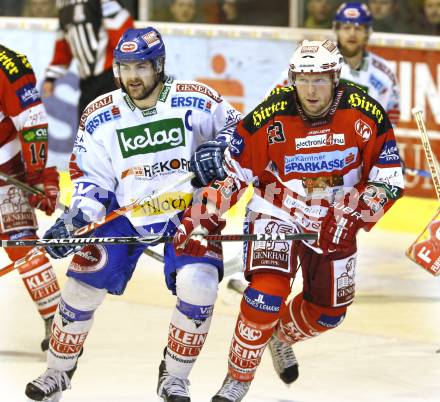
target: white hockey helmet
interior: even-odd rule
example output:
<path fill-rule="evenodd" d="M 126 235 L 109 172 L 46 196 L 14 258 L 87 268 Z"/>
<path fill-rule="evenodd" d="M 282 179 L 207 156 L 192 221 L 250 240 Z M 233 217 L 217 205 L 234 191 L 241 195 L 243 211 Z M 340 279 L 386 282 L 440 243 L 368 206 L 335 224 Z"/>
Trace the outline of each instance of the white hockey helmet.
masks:
<path fill-rule="evenodd" d="M 337 45 L 333 42 L 328 40 L 322 41 L 314 41 L 304 40 L 295 51 L 290 60 L 289 75 L 290 82 L 294 85 L 295 79 L 294 81 L 295 75 L 303 73 L 308 74 L 324 73 L 328 72 L 333 74 L 333 81 L 335 86 L 339 84 L 339 79 L 343 63 L 343 58 L 338 49 Z"/>

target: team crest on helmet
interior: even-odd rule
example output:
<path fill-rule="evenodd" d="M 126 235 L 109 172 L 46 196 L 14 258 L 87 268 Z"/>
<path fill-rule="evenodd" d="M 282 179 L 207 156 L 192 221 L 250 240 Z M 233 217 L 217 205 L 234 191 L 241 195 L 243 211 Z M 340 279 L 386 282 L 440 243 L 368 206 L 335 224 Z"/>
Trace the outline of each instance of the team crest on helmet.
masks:
<path fill-rule="evenodd" d="M 128 53 L 136 51 L 138 49 L 138 45 L 134 42 L 133 41 L 129 41 L 123 43 L 120 48 L 121 52 L 126 53 Z"/>
<path fill-rule="evenodd" d="M 354 8 L 348 8 L 343 11 L 345 17 L 351 19 L 355 19 L 360 17 L 360 13 L 358 9 Z"/>
<path fill-rule="evenodd" d="M 143 35 L 142 38 L 148 45 L 150 47 L 160 44 L 160 40 L 156 32 L 152 31 Z"/>

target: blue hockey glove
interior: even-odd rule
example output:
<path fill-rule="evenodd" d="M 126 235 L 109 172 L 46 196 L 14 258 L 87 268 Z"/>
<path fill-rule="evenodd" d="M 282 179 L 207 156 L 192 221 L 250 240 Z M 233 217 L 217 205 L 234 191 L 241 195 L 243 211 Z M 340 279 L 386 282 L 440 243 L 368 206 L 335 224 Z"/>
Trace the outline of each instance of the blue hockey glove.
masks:
<path fill-rule="evenodd" d="M 224 152 L 228 145 L 227 143 L 214 140 L 212 140 L 199 146 L 192 157 L 190 163 L 190 170 L 195 173 L 196 177 L 191 182 L 193 186 L 197 188 L 207 186 L 212 180 L 217 179 L 224 180 L 227 175 L 223 167 L 224 157 Z"/>
<path fill-rule="evenodd" d="M 65 212 L 57 219 L 55 223 L 44 235 L 44 239 L 62 239 L 71 238 L 74 231 L 79 228 L 87 225 L 90 221 L 87 216 L 77 209 L 78 210 L 72 210 Z M 82 246 L 67 245 L 59 247 L 52 247 L 50 246 L 46 247 L 46 251 L 52 258 L 57 259 L 63 258 L 79 250 Z"/>

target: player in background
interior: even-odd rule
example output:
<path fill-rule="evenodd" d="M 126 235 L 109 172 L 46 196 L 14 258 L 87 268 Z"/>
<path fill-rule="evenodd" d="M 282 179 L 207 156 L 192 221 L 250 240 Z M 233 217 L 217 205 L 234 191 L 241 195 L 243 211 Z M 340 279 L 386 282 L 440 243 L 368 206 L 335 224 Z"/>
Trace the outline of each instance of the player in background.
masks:
<path fill-rule="evenodd" d="M 241 115 L 214 90 L 203 84 L 192 81 L 176 81 L 166 76 L 164 71 L 165 47 L 160 32 L 150 27 L 143 29 L 129 29 L 123 35 L 114 52 L 114 73 L 122 88 L 99 97 L 86 108 L 82 116 L 70 163 L 70 173 L 75 188 L 69 214 L 63 214 L 46 234 L 46 238 L 69 238 L 74 229 L 92 221 L 96 221 L 111 210 L 160 189 L 165 182 L 170 183 L 187 174 L 191 166 L 202 186 L 207 185 L 213 177 L 225 176 L 222 164 L 224 151 Z M 45 373 L 27 385 L 26 394 L 30 399 L 39 401 L 58 397 L 61 392 L 68 388 L 85 340 L 91 328 L 94 313 L 108 293 L 119 295 L 123 293 L 140 256 L 148 245 L 116 246 L 87 245 L 75 254 L 67 272 L 68 279 L 54 321 Z M 222 251 L 220 244 L 212 243 L 204 254 L 196 258 L 176 255 L 171 243 L 164 246 L 166 285 L 177 297 L 170 324 L 167 345 L 159 370 L 158 395 L 166 401 L 179 402 L 190 402 L 188 376 L 201 350 L 209 329 L 219 282 L 223 275 Z M 96 237 L 119 236 L 139 236 L 154 233 L 167 236 L 174 234 L 183 212 L 191 204 L 193 188 L 188 181 L 156 199 L 146 202 L 141 210 L 107 223 L 93 233 Z M 70 246 L 47 249 L 54 258 L 62 258 L 76 251 Z"/>
<path fill-rule="evenodd" d="M 126 29 L 133 27 L 133 19 L 127 10 L 121 6 L 118 0 L 72 0 L 70 1 L 57 1 L 59 25 L 52 60 L 45 73 L 45 80 L 42 87 L 42 94 L 43 98 L 51 96 L 54 91 L 54 81 L 66 74 L 71 62 L 75 59 L 80 78 L 80 96 L 78 108 L 79 117 L 87 105 L 98 96 L 116 89 L 112 71 L 113 50 L 122 34 Z"/>
<path fill-rule="evenodd" d="M 34 195 L 28 196 L 16 187 L 0 180 L 0 240 L 36 239 L 37 222 L 34 207 L 39 209 L 50 215 L 54 212 L 59 189 L 59 176 L 55 167 L 46 167 L 48 146 L 48 123 L 45 109 L 36 86 L 35 74 L 26 56 L 16 52 L 0 44 L 0 171 L 32 186 L 37 187 L 44 191 L 44 195 Z M 45 323 L 46 335 L 41 344 L 42 351 L 47 350 L 53 316 L 60 297 L 60 292 L 55 273 L 48 258 L 41 252 L 35 252 L 31 258 L 21 261 L 18 270 L 29 293 Z M 4 248 L 11 261 L 18 261 L 29 252 L 31 248 Z"/>
<path fill-rule="evenodd" d="M 366 4 L 355 2 L 348 2 L 343 4 L 338 8 L 333 21 L 333 28 L 336 34 L 338 47 L 344 58 L 341 74 L 341 82 L 356 85 L 380 103 L 387 113 L 394 127 L 397 125 L 400 115 L 400 93 L 397 78 L 388 61 L 366 49 L 372 30 L 372 16 Z M 286 69 L 271 87 L 288 85 L 288 69 Z"/>
<path fill-rule="evenodd" d="M 332 41 L 304 41 L 296 50 L 291 60 L 289 77 L 293 85 L 274 89 L 271 94 L 239 123 L 226 153 L 226 168 L 229 173 L 225 180 L 217 180 L 200 191 L 175 234 L 174 243 L 177 253 L 196 254 L 207 250 L 200 239 L 190 235 L 204 229 L 212 233 L 220 216 L 237 201 L 251 182 L 256 189 L 248 205 L 244 229 L 245 233 L 280 233 L 313 232 L 319 234 L 318 242 L 261 241 L 244 244 L 245 276 L 250 283 L 244 293 L 229 353 L 228 375 L 212 402 L 239 402 L 246 395 L 267 344 L 292 345 L 319 335 L 341 324 L 354 297 L 357 247 L 356 236 L 361 227 L 368 231 L 403 193 L 403 178 L 398 151 L 391 123 L 380 104 L 357 87 L 339 83 L 343 59 L 336 46 Z M 303 290 L 286 304 L 297 269 L 302 270 Z"/>

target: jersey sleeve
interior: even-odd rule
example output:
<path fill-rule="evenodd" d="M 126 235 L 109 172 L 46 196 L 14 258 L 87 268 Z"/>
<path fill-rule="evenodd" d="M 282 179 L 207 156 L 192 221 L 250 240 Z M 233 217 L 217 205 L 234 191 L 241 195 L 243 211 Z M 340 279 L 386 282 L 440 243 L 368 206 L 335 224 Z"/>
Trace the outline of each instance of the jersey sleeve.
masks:
<path fill-rule="evenodd" d="M 80 128 L 78 131 L 73 150 L 70 158 L 69 167 L 69 171 L 72 182 L 74 186 L 74 191 L 71 202 L 71 208 L 78 208 L 93 221 L 100 219 L 106 214 L 108 208 L 116 199 L 115 195 L 116 181 L 112 166 L 111 165 L 110 158 L 103 144 L 97 139 L 96 132 L 92 135 Z"/>
<path fill-rule="evenodd" d="M 197 145 L 202 144 L 213 139 L 225 143 L 229 142 L 236 126 L 242 117 L 241 113 L 239 112 L 216 91 L 207 85 L 196 81 L 183 81 L 176 84 L 178 95 L 172 101 L 172 107 L 178 106 L 180 101 L 183 106 L 188 106 L 189 110 L 187 111 Z"/>
<path fill-rule="evenodd" d="M 213 117 L 211 120 L 212 125 L 211 130 L 215 138 L 220 141 L 229 143 L 231 139 L 236 127 L 238 123 L 242 117 L 241 113 L 239 112 L 231 105 L 227 101 L 223 99 L 218 105 L 215 109 L 213 113 Z"/>
<path fill-rule="evenodd" d="M 26 174 L 39 173 L 46 165 L 47 160 L 48 138 L 48 124 L 46 112 L 38 91 L 36 87 L 36 79 L 31 65 L 23 54 L 11 54 L 15 63 L 16 72 L 6 76 L 3 80 L 1 91 L 3 113 L 10 118 L 17 132 L 21 143 L 22 157 L 24 163 Z"/>
<path fill-rule="evenodd" d="M 56 39 L 52 59 L 49 65 L 46 70 L 45 75 L 45 79 L 54 80 L 59 78 L 66 74 L 67 70 L 71 63 L 73 58 L 72 52 L 69 45 L 64 33 L 62 29 L 59 27 L 56 34 Z"/>
<path fill-rule="evenodd" d="M 370 212 L 364 220 L 368 223 L 364 228 L 369 231 L 381 217 L 389 210 L 396 200 L 403 196 L 404 186 L 404 181 L 400 157 L 392 125 L 384 109 L 380 108 L 380 104 L 376 104 L 380 112 L 375 115 L 380 117 L 375 120 L 374 132 L 363 151 L 363 177 L 360 183 L 355 186 L 358 192 L 360 200 L 369 208 Z"/>
<path fill-rule="evenodd" d="M 387 105 L 386 106 L 386 110 L 393 127 L 396 127 L 399 121 L 400 117 L 400 91 L 396 80 L 392 85 L 391 90 L 390 97 Z"/>

